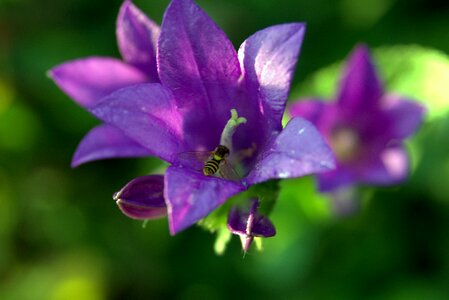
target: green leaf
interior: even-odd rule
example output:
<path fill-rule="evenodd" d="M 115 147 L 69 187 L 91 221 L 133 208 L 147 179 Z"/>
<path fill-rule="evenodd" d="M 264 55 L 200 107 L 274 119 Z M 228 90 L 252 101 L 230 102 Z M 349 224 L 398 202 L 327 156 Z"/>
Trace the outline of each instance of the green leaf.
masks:
<path fill-rule="evenodd" d="M 409 186 L 415 190 L 427 191 L 433 198 L 443 202 L 448 203 L 449 187 L 447 183 L 449 176 L 449 160 L 448 156 L 449 150 L 449 143 L 446 142 L 449 135 L 449 114 L 445 118 L 439 119 L 429 124 L 426 124 L 413 140 L 410 144 L 410 148 L 418 158 L 414 176 L 410 179 Z"/>
<path fill-rule="evenodd" d="M 334 215 L 332 211 L 331 202 L 328 195 L 319 193 L 316 188 L 314 179 L 312 176 L 302 177 L 302 178 L 283 180 L 280 185 L 281 189 L 280 195 L 279 197 L 280 201 L 286 201 L 295 202 L 299 207 L 299 211 L 304 215 L 302 216 L 313 222 L 319 222 L 317 223 L 325 222 L 332 220 Z"/>
<path fill-rule="evenodd" d="M 403 46 L 393 46 L 377 48 L 373 50 L 374 61 L 378 69 L 385 86 L 386 92 L 395 93 L 410 98 L 422 103 L 427 107 L 429 120 L 444 116 L 449 110 L 449 61 L 449 57 L 440 51 L 415 45 L 405 45 Z M 342 62 L 339 62 L 318 71 L 310 76 L 304 83 L 299 85 L 297 91 L 291 94 L 300 97 L 315 97 L 327 99 L 334 99 L 338 82 L 341 77 Z"/>
<path fill-rule="evenodd" d="M 428 115 L 430 119 L 443 116 L 449 111 L 449 57 L 443 53 L 439 51 L 418 46 L 397 46 L 395 47 L 383 47 L 376 50 L 374 54 L 386 83 L 387 90 L 392 91 L 405 96 L 408 96 L 424 104 L 428 109 Z"/>

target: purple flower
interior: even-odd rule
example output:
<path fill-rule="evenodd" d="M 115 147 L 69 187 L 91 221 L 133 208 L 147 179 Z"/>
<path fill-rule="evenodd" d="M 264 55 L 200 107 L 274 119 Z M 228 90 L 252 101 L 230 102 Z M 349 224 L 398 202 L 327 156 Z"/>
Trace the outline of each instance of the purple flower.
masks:
<path fill-rule="evenodd" d="M 239 236 L 241 240 L 243 251 L 246 253 L 251 245 L 255 237 L 273 237 L 276 233 L 274 226 L 268 218 L 259 214 L 258 211 L 259 201 L 256 199 L 251 199 L 248 207 L 233 207 L 229 212 L 227 225 L 229 230 L 234 234 Z"/>
<path fill-rule="evenodd" d="M 314 124 L 325 138 L 337 157 L 337 167 L 332 171 L 318 175 L 320 191 L 331 191 L 346 186 L 361 183 L 372 185 L 387 185 L 399 183 L 405 179 L 408 173 L 408 159 L 406 151 L 403 145 L 403 140 L 414 133 L 422 123 L 424 108 L 417 103 L 396 95 L 385 93 L 372 62 L 367 48 L 363 46 L 358 46 L 348 60 L 335 102 L 324 102 L 313 99 L 307 99 L 294 104 L 290 109 L 291 116 L 302 116 Z"/>
<path fill-rule="evenodd" d="M 164 177 L 163 192 L 169 220 L 170 232 L 174 234 L 188 227 L 207 215 L 230 197 L 247 189 L 252 185 L 276 178 L 296 177 L 332 169 L 334 162 L 332 153 L 313 125 L 302 118 L 293 118 L 284 129 L 281 124 L 291 81 L 305 30 L 304 24 L 296 23 L 273 26 L 258 32 L 247 39 L 237 52 L 222 30 L 191 0 L 173 0 L 165 13 L 157 45 L 157 73 L 160 82 L 137 84 L 116 91 L 86 107 L 95 116 L 107 124 L 116 136 L 99 134 L 94 130 L 89 133 L 87 146 L 80 146 L 83 150 L 83 156 L 91 160 L 109 157 L 138 156 L 144 154 L 155 156 L 171 164 Z M 225 163 L 233 166 L 237 171 L 234 178 L 228 177 L 204 176 L 202 169 L 204 162 L 194 159 L 183 159 L 184 154 L 194 151 L 210 151 L 223 144 L 231 151 Z M 153 210 L 153 203 L 159 203 L 159 198 L 142 196 L 133 199 L 144 209 Z M 146 180 L 136 179 L 132 185 L 132 190 L 139 190 L 134 195 L 140 194 L 139 182 L 147 186 Z M 151 195 L 160 195 L 161 185 L 153 185 L 154 189 L 146 192 Z M 84 161 L 75 157 L 75 165 Z"/>
<path fill-rule="evenodd" d="M 102 98 L 119 89 L 132 85 L 149 82 L 160 82 L 157 71 L 156 56 L 156 46 L 160 31 L 159 26 L 149 19 L 136 7 L 129 1 L 125 1 L 122 5 L 118 16 L 116 34 L 119 48 L 124 61 L 108 57 L 90 57 L 67 62 L 55 67 L 49 71 L 49 75 L 62 90 L 80 105 L 88 110 L 98 104 Z M 92 129 L 79 144 L 72 161 L 72 168 L 90 161 L 118 157 L 139 157 L 151 155 L 146 149 L 128 137 L 120 130 L 114 126 L 103 124 Z"/>

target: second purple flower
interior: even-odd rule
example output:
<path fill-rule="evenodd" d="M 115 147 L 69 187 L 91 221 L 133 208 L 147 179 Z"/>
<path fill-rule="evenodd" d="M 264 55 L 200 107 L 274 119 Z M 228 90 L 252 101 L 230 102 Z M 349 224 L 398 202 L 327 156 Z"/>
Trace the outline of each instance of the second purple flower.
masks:
<path fill-rule="evenodd" d="M 403 141 L 417 130 L 422 123 L 425 110 L 420 104 L 400 96 L 386 93 L 372 61 L 368 49 L 364 46 L 357 46 L 350 56 L 346 64 L 336 97 L 335 102 L 325 102 L 318 99 L 304 99 L 291 106 L 290 112 L 293 117 L 304 117 L 315 125 L 331 146 L 337 157 L 337 166 L 334 170 L 318 175 L 318 182 L 320 191 L 333 191 L 360 183 L 371 185 L 388 185 L 400 183 L 407 177 L 409 160 Z"/>

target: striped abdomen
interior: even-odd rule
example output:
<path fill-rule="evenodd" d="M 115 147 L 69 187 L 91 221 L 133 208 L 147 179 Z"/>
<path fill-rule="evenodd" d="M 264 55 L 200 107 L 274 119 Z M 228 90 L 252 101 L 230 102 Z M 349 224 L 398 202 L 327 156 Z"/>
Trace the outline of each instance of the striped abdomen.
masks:
<path fill-rule="evenodd" d="M 204 175 L 209 176 L 214 174 L 218 171 L 221 160 L 216 160 L 214 157 L 206 162 L 203 168 L 203 171 Z"/>

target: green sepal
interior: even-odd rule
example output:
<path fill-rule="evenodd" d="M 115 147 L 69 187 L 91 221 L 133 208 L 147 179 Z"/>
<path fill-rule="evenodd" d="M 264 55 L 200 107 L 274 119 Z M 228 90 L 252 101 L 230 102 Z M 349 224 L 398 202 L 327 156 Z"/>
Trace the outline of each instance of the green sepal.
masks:
<path fill-rule="evenodd" d="M 231 239 L 232 234 L 231 233 L 227 228 L 226 226 L 222 226 L 217 232 L 215 241 L 214 246 L 214 250 L 217 255 L 223 255 L 226 249 L 227 245 Z"/>
<path fill-rule="evenodd" d="M 259 252 L 263 251 L 263 238 L 259 237 L 255 237 L 253 241 L 254 245 L 255 243 L 256 248 Z"/>

